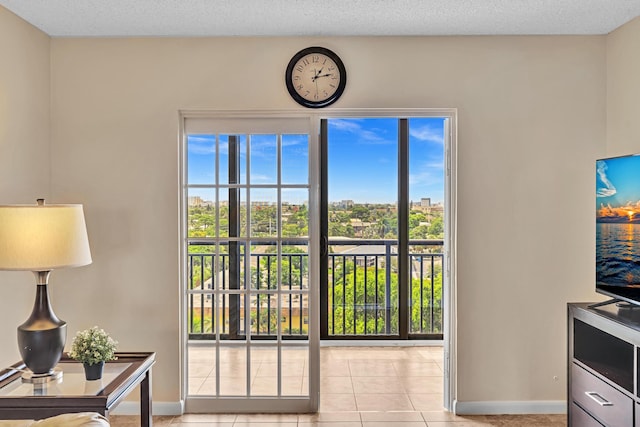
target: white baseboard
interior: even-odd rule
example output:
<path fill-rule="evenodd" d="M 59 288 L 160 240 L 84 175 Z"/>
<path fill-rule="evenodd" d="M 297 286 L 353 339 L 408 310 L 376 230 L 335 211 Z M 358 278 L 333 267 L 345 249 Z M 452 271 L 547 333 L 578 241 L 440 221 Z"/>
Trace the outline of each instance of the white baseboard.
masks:
<path fill-rule="evenodd" d="M 152 402 L 152 415 L 182 415 L 184 411 L 184 402 L 183 400 L 176 402 Z M 140 415 L 140 403 L 133 401 L 124 401 L 117 406 L 109 415 Z"/>
<path fill-rule="evenodd" d="M 567 406 L 566 401 L 476 401 L 468 402 L 454 401 L 453 412 L 458 415 L 488 415 L 509 414 L 513 415 L 522 414 L 566 414 L 567 410 Z M 184 401 L 176 402 L 152 402 L 152 415 L 182 415 L 184 412 Z M 140 415 L 140 407 L 139 402 L 131 401 L 125 401 L 118 405 L 118 407 L 110 415 Z"/>
<path fill-rule="evenodd" d="M 474 401 L 468 402 L 454 401 L 453 412 L 459 415 L 487 415 L 510 414 L 564 414 L 568 411 L 566 401 Z"/>
<path fill-rule="evenodd" d="M 320 347 L 414 347 L 421 346 L 442 347 L 444 342 L 443 340 L 359 340 L 320 340 Z"/>

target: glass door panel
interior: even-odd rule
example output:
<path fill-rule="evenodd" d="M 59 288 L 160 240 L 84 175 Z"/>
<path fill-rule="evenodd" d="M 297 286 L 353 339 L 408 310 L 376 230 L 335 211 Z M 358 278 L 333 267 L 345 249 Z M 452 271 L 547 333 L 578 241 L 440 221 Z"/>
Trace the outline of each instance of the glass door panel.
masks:
<path fill-rule="evenodd" d="M 411 118 L 409 122 L 409 198 L 410 202 L 408 219 L 410 271 L 409 312 L 410 314 L 409 333 L 414 335 L 431 336 L 435 338 L 442 338 L 443 277 L 444 207 L 445 170 L 445 118 Z"/>
<path fill-rule="evenodd" d="M 393 118 L 328 119 L 327 153 L 326 158 L 327 182 L 328 269 L 325 292 L 327 303 L 326 338 L 352 337 L 390 336 L 399 334 L 397 262 L 398 224 L 398 120 Z"/>
<path fill-rule="evenodd" d="M 312 359 L 319 361 L 319 354 L 311 354 L 310 321 L 311 274 L 309 266 L 310 222 L 309 132 L 287 131 L 292 122 L 288 120 L 274 121 L 272 127 L 266 119 L 260 122 L 260 129 L 271 126 L 274 132 L 251 132 L 252 120 L 246 120 L 244 132 L 231 132 L 221 124 L 218 132 L 192 134 L 186 121 L 186 181 L 185 185 L 186 271 L 187 377 L 187 409 L 194 412 L 237 411 L 308 411 L 317 409 L 317 398 L 311 399 L 313 386 L 317 396 L 318 385 L 310 381 L 309 368 Z M 233 127 L 238 128 L 240 122 L 233 121 Z"/>
<path fill-rule="evenodd" d="M 445 163 L 444 154 L 446 118 L 434 117 L 396 118 L 327 118 L 323 125 L 322 154 L 322 183 L 327 187 L 322 191 L 323 227 L 322 233 L 326 238 L 326 253 L 323 257 L 321 269 L 322 302 L 321 337 L 330 339 L 385 338 L 389 339 L 428 338 L 442 338 L 442 280 L 444 221 Z"/>

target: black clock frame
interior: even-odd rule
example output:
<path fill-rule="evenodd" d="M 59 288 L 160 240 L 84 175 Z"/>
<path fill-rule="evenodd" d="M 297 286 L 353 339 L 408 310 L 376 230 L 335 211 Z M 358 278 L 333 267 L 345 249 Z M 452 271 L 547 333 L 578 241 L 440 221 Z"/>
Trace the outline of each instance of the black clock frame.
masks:
<path fill-rule="evenodd" d="M 289 62 L 285 72 L 285 80 L 288 92 L 297 103 L 308 108 L 322 108 L 330 105 L 337 101 L 341 96 L 346 86 L 347 75 L 345 66 L 339 56 L 329 49 L 322 47 L 315 46 L 303 49 L 294 55 Z M 336 64 L 340 74 L 340 81 L 337 90 L 330 97 L 325 100 L 316 102 L 308 100 L 299 95 L 294 86 L 292 78 L 293 70 L 296 63 L 303 57 L 315 53 L 321 54 L 330 57 Z"/>

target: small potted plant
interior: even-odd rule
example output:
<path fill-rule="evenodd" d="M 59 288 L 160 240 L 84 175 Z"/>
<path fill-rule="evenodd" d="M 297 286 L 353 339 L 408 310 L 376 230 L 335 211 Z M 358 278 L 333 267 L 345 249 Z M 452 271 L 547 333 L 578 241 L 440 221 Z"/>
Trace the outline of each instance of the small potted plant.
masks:
<path fill-rule="evenodd" d="M 104 362 L 116 359 L 115 353 L 117 344 L 104 330 L 96 326 L 91 328 L 77 333 L 73 340 L 71 349 L 68 356 L 83 363 L 86 380 L 96 380 L 102 378 L 102 374 Z"/>

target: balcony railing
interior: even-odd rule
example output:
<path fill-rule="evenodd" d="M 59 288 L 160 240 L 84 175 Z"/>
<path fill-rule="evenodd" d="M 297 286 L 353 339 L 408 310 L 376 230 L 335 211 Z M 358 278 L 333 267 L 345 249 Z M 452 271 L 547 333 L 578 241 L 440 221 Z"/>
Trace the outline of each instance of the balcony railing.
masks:
<path fill-rule="evenodd" d="M 275 246 L 261 243 L 252 248 L 249 260 L 245 255 L 248 251 L 241 246 L 235 260 L 239 280 L 234 289 L 230 285 L 230 257 L 229 253 L 212 254 L 204 245 L 192 246 L 188 258 L 188 322 L 190 339 L 213 339 L 218 333 L 221 338 L 242 339 L 246 337 L 245 319 L 248 315 L 252 339 L 271 338 L 279 332 L 284 339 L 306 339 L 308 332 L 308 249 L 297 242 L 283 242 L 283 251 L 279 270 Z M 328 308 L 328 337 L 353 336 L 357 337 L 398 335 L 399 313 L 396 240 L 352 240 L 329 240 L 327 291 Z M 410 246 L 409 335 L 416 337 L 442 337 L 442 240 L 412 240 Z M 248 280 L 251 291 L 249 298 L 245 292 Z M 228 246 L 221 245 L 221 252 L 228 250 Z M 278 272 L 281 276 L 278 289 Z"/>

